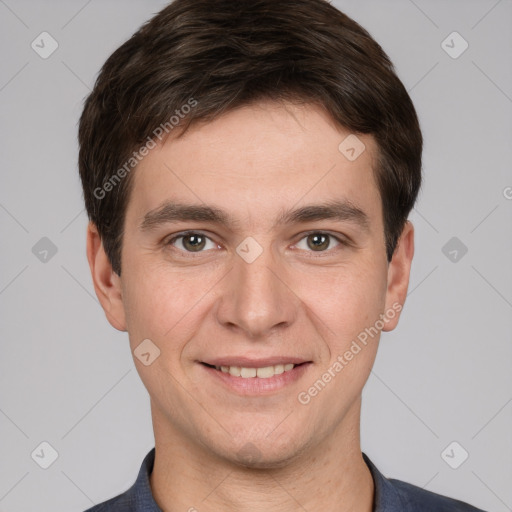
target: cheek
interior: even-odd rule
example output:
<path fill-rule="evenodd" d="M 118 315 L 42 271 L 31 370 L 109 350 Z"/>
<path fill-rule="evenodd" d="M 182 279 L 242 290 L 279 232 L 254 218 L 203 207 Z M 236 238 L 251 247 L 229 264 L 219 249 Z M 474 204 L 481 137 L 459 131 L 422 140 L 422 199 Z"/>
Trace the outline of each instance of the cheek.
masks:
<path fill-rule="evenodd" d="M 150 338 L 160 345 L 164 340 L 166 333 L 170 333 L 173 327 L 185 313 L 185 304 L 183 300 L 179 300 L 183 286 L 178 276 L 173 281 L 145 265 L 132 266 L 126 265 L 125 278 L 123 289 L 123 300 L 127 321 L 127 326 L 130 338 L 135 343 L 140 338 Z"/>
<path fill-rule="evenodd" d="M 332 269 L 327 273 L 306 277 L 302 282 L 303 296 L 307 298 L 308 304 L 323 322 L 331 340 L 331 351 L 344 351 L 346 346 L 364 330 L 374 325 L 385 308 L 386 288 L 386 273 L 374 265 L 360 268 L 346 268 Z"/>
<path fill-rule="evenodd" d="M 322 336 L 325 343 L 324 359 L 298 398 L 300 404 L 307 404 L 313 417 L 317 415 L 325 419 L 325 425 L 331 425 L 339 421 L 340 415 L 346 414 L 349 408 L 359 396 L 371 371 L 377 352 L 380 330 L 375 328 L 385 305 L 386 277 L 369 266 L 367 271 L 346 271 L 334 272 L 322 279 L 311 279 L 303 282 L 303 290 L 308 290 L 309 305 L 321 322 L 323 330 Z M 320 293 L 319 285 L 325 286 L 324 292 Z M 310 290 L 317 290 L 314 295 Z"/>
<path fill-rule="evenodd" d="M 131 266 L 126 265 L 128 280 L 124 283 L 123 298 L 132 350 L 144 339 L 148 338 L 155 342 L 166 360 L 172 362 L 178 358 L 187 342 L 193 338 L 200 322 L 199 316 L 204 314 L 205 297 L 219 279 L 217 275 L 211 268 L 209 272 L 188 272 L 181 269 L 172 269 L 166 262 L 151 263 L 142 261 Z"/>
<path fill-rule="evenodd" d="M 205 285 L 205 281 L 188 278 L 178 271 L 170 271 L 159 265 L 151 266 L 146 264 L 138 267 L 138 272 L 125 273 L 131 277 L 125 284 L 123 294 L 125 306 L 130 345 L 137 370 L 142 381 L 153 399 L 160 404 L 160 410 L 181 410 L 179 406 L 184 406 L 183 397 L 180 393 L 181 387 L 175 383 L 183 381 L 183 370 L 180 365 L 183 351 L 187 344 L 194 336 L 199 320 L 197 316 L 200 309 L 201 290 L 209 290 L 206 286 L 198 291 L 197 286 Z M 150 344 L 149 353 L 159 355 L 148 365 L 136 356 L 143 351 L 137 349 L 146 338 L 152 341 L 156 349 Z"/>

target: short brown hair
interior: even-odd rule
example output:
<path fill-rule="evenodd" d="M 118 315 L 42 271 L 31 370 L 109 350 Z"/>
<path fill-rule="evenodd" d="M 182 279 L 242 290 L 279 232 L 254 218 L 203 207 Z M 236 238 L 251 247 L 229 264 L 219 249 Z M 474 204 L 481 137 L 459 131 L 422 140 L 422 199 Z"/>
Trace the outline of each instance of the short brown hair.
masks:
<path fill-rule="evenodd" d="M 377 167 L 374 171 L 382 202 L 387 257 L 390 262 L 397 242 L 420 189 L 421 173 L 422 136 L 414 106 L 385 52 L 364 28 L 324 0 L 175 0 L 147 22 L 109 57 L 102 67 L 93 90 L 86 100 L 79 124 L 79 169 L 88 216 L 97 228 L 114 271 L 121 274 L 121 251 L 125 214 L 133 180 L 130 168 L 135 167 L 140 154 L 136 150 L 161 138 L 162 126 L 168 134 L 176 125 L 170 118 L 179 119 L 179 131 L 184 133 L 193 122 L 211 120 L 233 109 L 264 99 L 309 102 L 322 105 L 338 124 L 354 133 L 372 134 L 379 150 Z"/>

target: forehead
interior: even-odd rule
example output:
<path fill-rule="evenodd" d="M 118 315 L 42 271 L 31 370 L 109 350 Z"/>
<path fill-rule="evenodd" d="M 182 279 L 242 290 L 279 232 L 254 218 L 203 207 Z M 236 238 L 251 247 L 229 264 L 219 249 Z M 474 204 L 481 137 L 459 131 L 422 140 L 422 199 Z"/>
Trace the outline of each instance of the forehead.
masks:
<path fill-rule="evenodd" d="M 151 151 L 137 166 L 127 213 L 139 220 L 167 200 L 219 207 L 232 213 L 229 217 L 242 219 L 254 226 L 265 219 L 274 224 L 277 216 L 289 211 L 291 206 L 345 200 L 367 213 L 369 217 L 380 217 L 380 198 L 374 177 L 374 166 L 377 148 L 372 136 L 356 135 L 337 126 L 323 109 L 313 104 L 298 105 L 269 102 L 261 102 L 231 111 L 212 121 L 196 123 L 180 138 L 170 137 Z"/>

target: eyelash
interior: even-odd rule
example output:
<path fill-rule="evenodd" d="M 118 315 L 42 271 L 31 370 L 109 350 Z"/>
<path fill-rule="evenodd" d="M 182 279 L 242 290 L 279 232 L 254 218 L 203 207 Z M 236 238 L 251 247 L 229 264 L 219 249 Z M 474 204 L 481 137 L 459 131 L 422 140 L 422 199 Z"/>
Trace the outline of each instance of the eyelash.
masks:
<path fill-rule="evenodd" d="M 350 242 L 344 239 L 324 231 L 314 230 L 303 234 L 298 243 L 309 236 L 314 234 L 327 236 L 335 240 L 339 243 L 339 246 L 322 251 L 306 251 L 318 255 L 310 256 L 311 257 L 322 257 L 323 254 L 330 253 L 338 248 L 350 247 Z M 174 242 L 185 237 L 193 235 L 200 235 L 215 243 L 209 236 L 200 231 L 185 231 L 177 234 L 165 242 L 165 246 L 173 246 Z M 186 257 L 198 257 L 206 251 L 204 250 L 196 253 L 189 251 L 178 249 L 175 247 L 180 252 L 189 255 Z"/>

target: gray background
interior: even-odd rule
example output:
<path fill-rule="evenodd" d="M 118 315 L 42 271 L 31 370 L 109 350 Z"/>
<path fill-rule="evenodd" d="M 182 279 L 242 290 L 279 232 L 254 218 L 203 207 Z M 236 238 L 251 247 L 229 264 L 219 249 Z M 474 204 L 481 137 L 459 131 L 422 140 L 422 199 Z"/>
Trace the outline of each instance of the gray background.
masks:
<path fill-rule="evenodd" d="M 512 390 L 511 378 L 512 286 L 512 138 L 512 0 L 445 1 L 407 0 L 340 0 L 333 3 L 366 27 L 390 55 L 418 110 L 426 142 L 424 158 L 425 185 L 411 218 L 416 228 L 416 251 L 407 303 L 397 331 L 383 334 L 377 362 L 364 393 L 362 448 L 384 473 L 440 493 L 455 496 L 492 512 L 512 510 Z M 85 254 L 85 219 L 77 170 L 76 127 L 83 102 L 103 61 L 146 20 L 167 3 L 160 0 L 132 1 L 52 1 L 0 0 L 0 30 L 2 61 L 0 88 L 2 159 L 0 198 L 0 221 L 2 231 L 0 289 L 2 355 L 0 359 L 0 440 L 1 446 L 0 511 L 80 511 L 121 492 L 133 483 L 144 455 L 153 445 L 148 395 L 139 380 L 129 351 L 127 334 L 117 332 L 107 323 L 94 293 Z M 45 60 L 30 47 L 43 30 L 49 32 L 60 46 Z M 455 30 L 469 43 L 469 48 L 456 59 L 447 54 L 441 43 Z M 58 453 L 58 459 L 45 471 L 30 456 L 46 440 Z M 56 255 L 40 253 L 46 241 L 31 249 L 45 236 L 57 247 Z M 462 39 L 446 40 L 452 52 L 462 49 Z M 440 455 L 453 440 L 460 444 L 446 457 Z M 455 470 L 448 466 L 460 463 L 463 448 L 470 457 Z M 452 247 L 442 248 L 454 236 L 457 261 Z M 461 243 L 469 250 L 462 257 Z"/>

